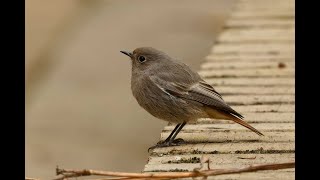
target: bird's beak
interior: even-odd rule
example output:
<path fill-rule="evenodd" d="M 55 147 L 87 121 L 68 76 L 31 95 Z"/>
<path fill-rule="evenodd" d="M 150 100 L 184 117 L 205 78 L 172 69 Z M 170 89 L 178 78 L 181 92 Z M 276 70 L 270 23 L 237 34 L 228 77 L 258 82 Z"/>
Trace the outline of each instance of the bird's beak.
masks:
<path fill-rule="evenodd" d="M 131 58 L 132 57 L 132 53 L 125 51 L 119 51 L 122 53 L 130 57 Z"/>

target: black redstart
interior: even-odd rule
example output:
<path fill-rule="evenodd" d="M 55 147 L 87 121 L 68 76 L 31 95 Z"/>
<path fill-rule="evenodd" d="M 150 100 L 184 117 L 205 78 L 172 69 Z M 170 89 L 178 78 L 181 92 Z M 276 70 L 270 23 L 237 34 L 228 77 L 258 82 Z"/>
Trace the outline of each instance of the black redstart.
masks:
<path fill-rule="evenodd" d="M 172 58 L 165 53 L 150 47 L 143 47 L 135 49 L 133 52 L 119 51 L 131 58 L 132 65 L 131 88 L 133 95 L 136 99 L 139 105 L 142 107 L 152 115 L 158 118 L 172 123 L 176 123 L 177 125 L 165 141 L 159 143 L 148 149 L 152 149 L 156 147 L 164 147 L 172 145 L 177 145 L 175 138 L 186 123 L 195 123 L 200 118 L 211 118 L 216 119 L 231 120 L 251 130 L 259 135 L 263 135 L 263 134 L 242 120 L 244 117 L 234 110 L 223 100 L 221 96 L 212 86 L 208 84 L 200 77 L 198 73 L 194 72 L 186 65 Z"/>

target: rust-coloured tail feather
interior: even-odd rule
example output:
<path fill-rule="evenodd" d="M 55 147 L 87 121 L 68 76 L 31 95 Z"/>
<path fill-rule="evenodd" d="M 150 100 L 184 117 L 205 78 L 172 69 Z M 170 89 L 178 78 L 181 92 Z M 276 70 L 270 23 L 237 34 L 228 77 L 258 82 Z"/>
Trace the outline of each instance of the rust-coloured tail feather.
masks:
<path fill-rule="evenodd" d="M 229 112 L 218 110 L 209 106 L 205 106 L 205 111 L 209 116 L 210 117 L 216 119 L 231 120 L 249 129 L 257 134 L 261 136 L 265 136 L 263 134 L 253 127 L 244 121 L 242 120 L 242 116 L 240 115 L 239 117 L 238 115 L 233 113 L 234 112 Z"/>
<path fill-rule="evenodd" d="M 237 123 L 249 129 L 257 134 L 261 136 L 264 136 L 262 133 L 247 123 L 239 118 L 235 115 L 231 114 L 233 116 L 232 120 Z"/>

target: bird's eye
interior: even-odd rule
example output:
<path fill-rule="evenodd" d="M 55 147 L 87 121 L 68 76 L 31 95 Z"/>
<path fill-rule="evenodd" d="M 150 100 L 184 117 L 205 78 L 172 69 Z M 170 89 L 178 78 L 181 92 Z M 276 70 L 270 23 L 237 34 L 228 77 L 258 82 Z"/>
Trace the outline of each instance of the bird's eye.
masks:
<path fill-rule="evenodd" d="M 143 62 L 147 60 L 146 59 L 144 56 L 139 56 L 138 59 L 141 64 Z"/>

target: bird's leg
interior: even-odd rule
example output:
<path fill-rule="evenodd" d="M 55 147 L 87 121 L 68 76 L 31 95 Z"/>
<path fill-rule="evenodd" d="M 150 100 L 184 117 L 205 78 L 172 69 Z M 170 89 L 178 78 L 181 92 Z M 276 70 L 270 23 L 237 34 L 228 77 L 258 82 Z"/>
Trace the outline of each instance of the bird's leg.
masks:
<path fill-rule="evenodd" d="M 150 149 L 153 149 L 157 147 L 164 147 L 169 146 L 169 143 L 172 137 L 180 126 L 181 126 L 181 123 L 179 123 L 179 125 L 178 123 L 170 134 L 166 139 L 167 140 L 161 141 L 160 141 L 155 145 L 149 148 L 148 151 L 149 153 Z"/>
<path fill-rule="evenodd" d="M 180 138 L 175 140 L 175 138 L 181 130 L 185 125 L 186 123 L 184 122 L 180 124 L 177 124 L 173 131 L 171 133 L 166 139 L 165 141 L 158 142 L 157 144 L 149 148 L 148 151 L 148 153 L 150 149 L 153 149 L 159 147 L 167 147 L 173 145 L 178 145 L 184 142 L 184 140 Z"/>
<path fill-rule="evenodd" d="M 171 138 L 168 143 L 169 143 L 169 145 L 173 144 L 176 145 L 180 144 L 184 142 L 184 140 L 180 138 L 176 139 L 175 138 L 182 129 L 186 124 L 186 122 L 183 122 L 176 131 L 175 133 Z"/>
<path fill-rule="evenodd" d="M 169 142 L 171 138 L 176 131 L 179 127 L 181 124 L 180 122 L 179 124 L 177 124 L 171 133 L 166 139 L 166 140 L 162 142 L 164 143 L 165 142 Z"/>

